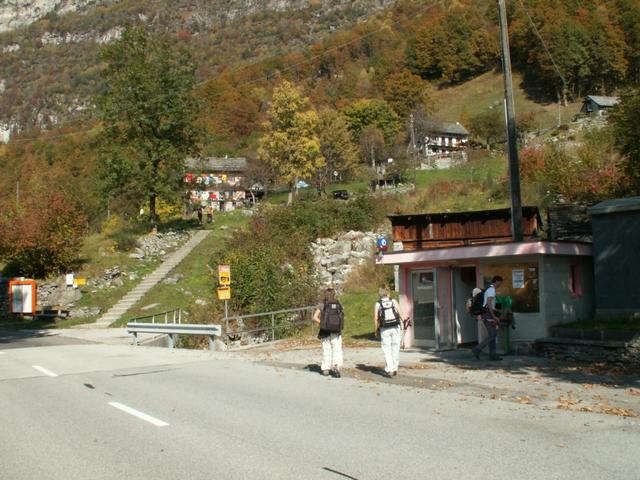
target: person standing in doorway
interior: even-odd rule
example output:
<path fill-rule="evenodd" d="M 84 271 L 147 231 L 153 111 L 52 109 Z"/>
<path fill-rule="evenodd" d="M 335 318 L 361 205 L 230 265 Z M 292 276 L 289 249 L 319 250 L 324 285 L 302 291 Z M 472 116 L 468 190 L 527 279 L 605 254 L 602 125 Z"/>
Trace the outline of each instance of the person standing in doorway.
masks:
<path fill-rule="evenodd" d="M 376 336 L 380 338 L 385 360 L 385 376 L 390 377 L 397 375 L 399 364 L 399 355 L 402 337 L 402 315 L 398 304 L 396 300 L 390 298 L 390 290 L 386 287 L 379 288 L 379 299 L 376 303 L 374 309 L 374 325 Z"/>
<path fill-rule="evenodd" d="M 500 322 L 496 307 L 496 291 L 501 285 L 503 280 L 501 276 L 495 275 L 490 284 L 484 293 L 483 312 L 482 310 L 481 318 L 487 332 L 487 337 L 480 343 L 471 350 L 476 360 L 480 360 L 480 353 L 488 344 L 490 355 L 489 360 L 503 360 L 497 355 L 496 348 L 496 342 L 497 334 Z"/>
<path fill-rule="evenodd" d="M 322 304 L 314 311 L 313 319 L 320 327 L 318 338 L 322 341 L 323 357 L 321 367 L 322 375 L 327 376 L 330 374 L 336 378 L 341 378 L 340 369 L 343 363 L 342 340 L 342 331 L 344 327 L 344 315 L 343 308 L 337 298 L 336 291 L 332 288 L 327 288 L 324 292 Z"/>

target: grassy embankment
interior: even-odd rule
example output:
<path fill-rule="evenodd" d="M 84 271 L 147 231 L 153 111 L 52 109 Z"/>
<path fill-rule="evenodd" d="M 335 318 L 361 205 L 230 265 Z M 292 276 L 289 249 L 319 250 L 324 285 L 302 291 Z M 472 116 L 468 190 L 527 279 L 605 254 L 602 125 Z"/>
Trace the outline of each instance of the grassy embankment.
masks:
<path fill-rule="evenodd" d="M 211 234 L 196 247 L 167 277 L 181 276 L 177 283 L 171 284 L 161 282 L 150 290 L 135 307 L 128 311 L 116 326 L 124 325 L 133 318 L 178 308 L 189 311 L 197 309 L 195 301 L 199 299 L 210 304 L 215 301 L 215 290 L 217 271 L 208 264 L 215 251 L 224 247 L 224 243 L 227 239 L 232 237 L 235 231 L 244 227 L 250 219 L 240 211 L 216 215 L 214 224 L 204 226 L 212 230 Z M 155 305 L 152 309 L 142 310 L 147 305 Z"/>
<path fill-rule="evenodd" d="M 501 108 L 504 92 L 503 78 L 501 74 L 493 72 L 489 72 L 462 84 L 432 92 L 430 96 L 432 103 L 432 111 L 435 116 L 446 121 L 459 121 L 466 117 L 470 117 L 486 111 L 491 107 L 496 108 Z M 516 113 L 518 117 L 528 114 L 532 114 L 538 129 L 550 128 L 557 125 L 558 117 L 558 107 L 556 103 L 538 103 L 531 99 L 521 86 L 522 76 L 516 73 L 514 77 L 514 96 Z M 561 108 L 561 123 L 566 123 L 579 113 L 581 102 L 575 102 Z"/>

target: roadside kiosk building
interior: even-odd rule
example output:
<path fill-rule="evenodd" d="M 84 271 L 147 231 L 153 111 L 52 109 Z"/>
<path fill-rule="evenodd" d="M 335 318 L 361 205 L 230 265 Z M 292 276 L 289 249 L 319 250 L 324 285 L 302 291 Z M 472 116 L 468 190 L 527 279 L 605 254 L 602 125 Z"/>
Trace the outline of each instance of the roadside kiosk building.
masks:
<path fill-rule="evenodd" d="M 589 317 L 593 310 L 593 279 L 592 246 L 586 243 L 543 240 L 541 236 L 541 218 L 536 207 L 524 207 L 523 212 L 524 242 L 511 241 L 509 209 L 491 210 L 456 213 L 441 213 L 391 216 L 394 251 L 377 258 L 380 265 L 399 265 L 399 284 L 401 308 L 411 316 L 414 325 L 407 331 L 404 343 L 408 346 L 422 346 L 446 349 L 475 344 L 484 333 L 484 329 L 466 309 L 466 303 L 475 286 L 485 287 L 494 275 L 503 276 L 503 284 L 497 292 L 498 296 L 511 296 L 516 327 L 511 336 L 514 343 L 531 341 L 547 335 L 551 326 Z"/>

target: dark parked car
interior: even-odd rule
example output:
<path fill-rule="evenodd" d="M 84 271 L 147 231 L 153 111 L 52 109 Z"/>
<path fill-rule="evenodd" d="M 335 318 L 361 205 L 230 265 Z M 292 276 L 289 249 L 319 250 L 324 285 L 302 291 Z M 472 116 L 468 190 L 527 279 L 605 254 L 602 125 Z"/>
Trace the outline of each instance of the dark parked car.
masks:
<path fill-rule="evenodd" d="M 349 192 L 346 190 L 337 190 L 332 192 L 332 193 L 334 199 L 347 200 L 349 199 Z"/>

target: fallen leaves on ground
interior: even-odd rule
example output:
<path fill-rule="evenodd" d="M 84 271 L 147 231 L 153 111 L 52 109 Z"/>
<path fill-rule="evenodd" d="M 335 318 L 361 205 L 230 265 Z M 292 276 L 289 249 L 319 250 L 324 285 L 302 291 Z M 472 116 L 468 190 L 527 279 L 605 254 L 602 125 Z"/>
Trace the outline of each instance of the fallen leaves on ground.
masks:
<path fill-rule="evenodd" d="M 409 365 L 403 365 L 400 367 L 401 369 L 416 370 L 423 370 L 432 368 L 431 366 L 423 364 L 411 364 Z"/>
<path fill-rule="evenodd" d="M 515 398 L 518 403 L 523 404 L 531 404 L 532 402 L 529 396 L 523 396 L 521 397 L 517 397 Z"/>

